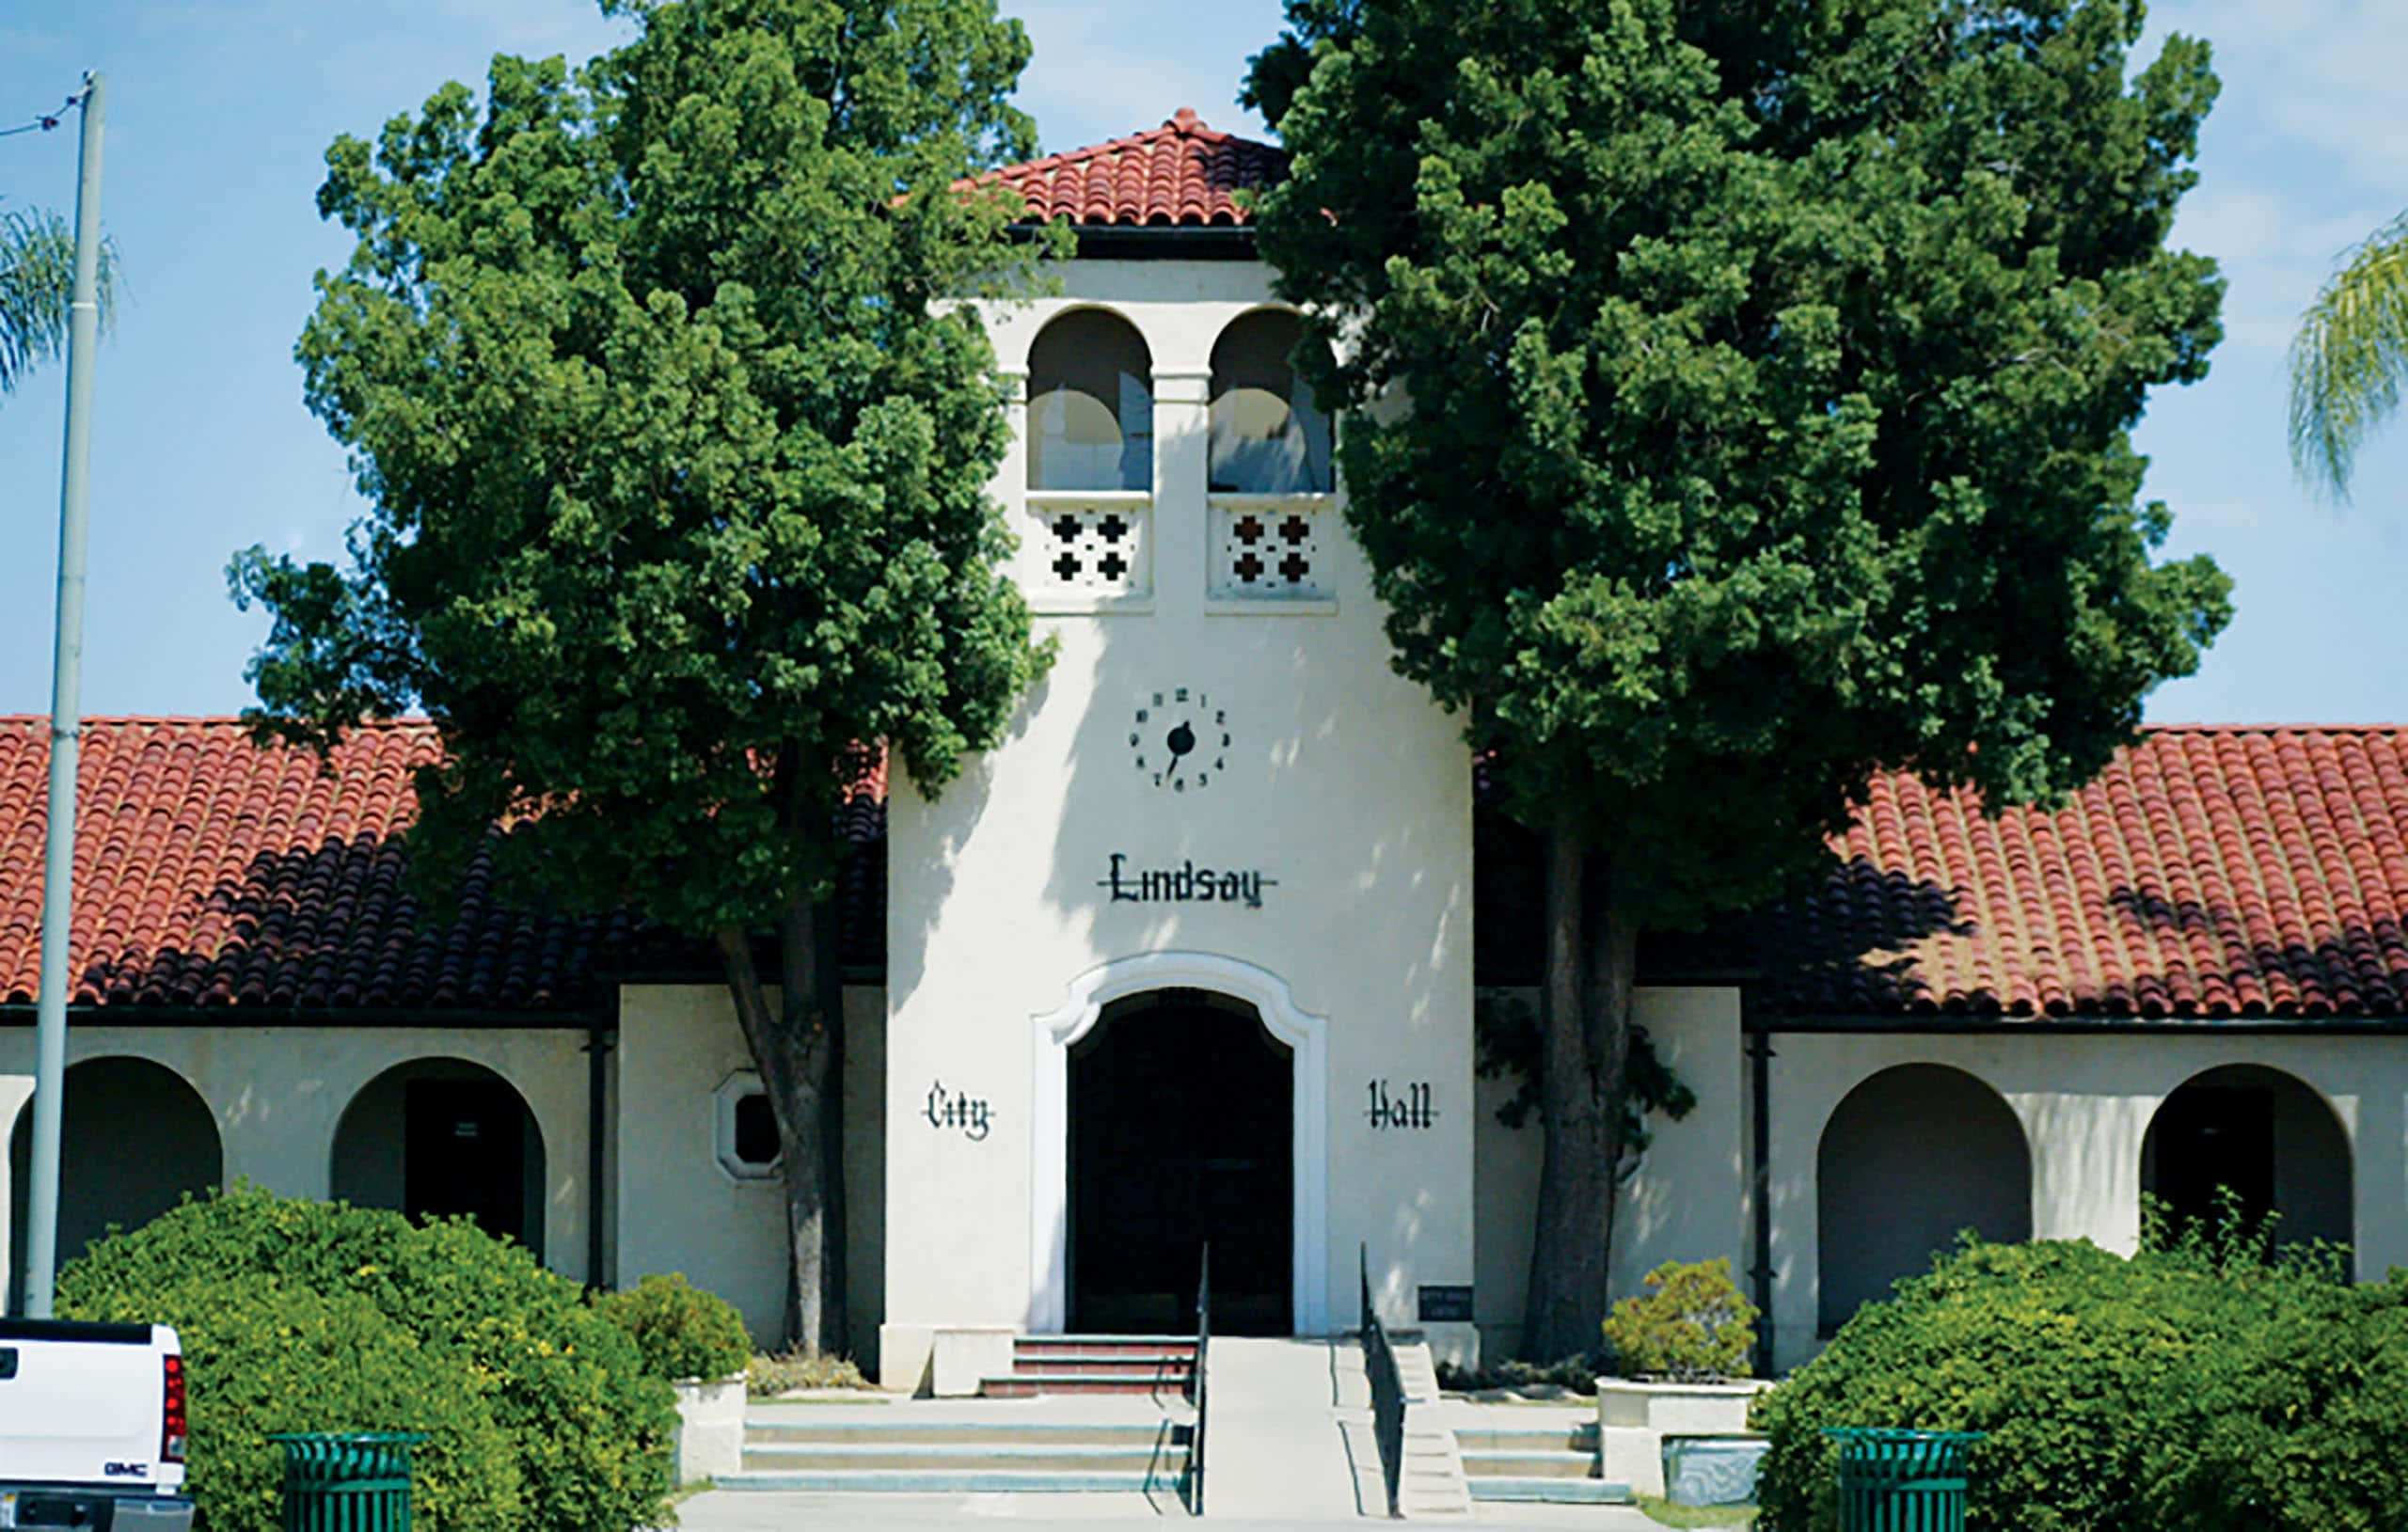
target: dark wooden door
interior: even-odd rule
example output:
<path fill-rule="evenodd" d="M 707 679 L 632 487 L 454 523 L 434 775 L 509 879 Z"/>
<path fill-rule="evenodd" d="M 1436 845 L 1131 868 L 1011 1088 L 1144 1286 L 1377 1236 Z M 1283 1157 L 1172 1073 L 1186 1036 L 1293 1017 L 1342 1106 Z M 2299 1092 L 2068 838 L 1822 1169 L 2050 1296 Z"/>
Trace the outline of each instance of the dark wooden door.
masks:
<path fill-rule="evenodd" d="M 2203 1222 L 2212 1229 L 2222 1189 L 2229 1189 L 2251 1222 L 2260 1221 L 2273 1209 L 2274 1183 L 2273 1092 L 2265 1086 L 2189 1085 L 2176 1092 L 2162 1107 L 2155 1125 L 2156 1193 L 2167 1204 L 2178 1229 Z"/>
<path fill-rule="evenodd" d="M 515 1089 L 503 1081 L 410 1081 L 404 1087 L 404 1210 L 413 1217 L 469 1216 L 485 1231 L 525 1242 L 525 1110 Z"/>
<path fill-rule="evenodd" d="M 1211 1241 L 1214 1327 L 1217 1334 L 1290 1334 L 1292 1259 L 1292 1059 L 1252 1014 L 1207 1002 L 1169 999 L 1109 1018 L 1073 1050 L 1069 1065 L 1071 1328 L 1085 1333 L 1177 1334 L 1192 1329 L 1199 1246 Z"/>

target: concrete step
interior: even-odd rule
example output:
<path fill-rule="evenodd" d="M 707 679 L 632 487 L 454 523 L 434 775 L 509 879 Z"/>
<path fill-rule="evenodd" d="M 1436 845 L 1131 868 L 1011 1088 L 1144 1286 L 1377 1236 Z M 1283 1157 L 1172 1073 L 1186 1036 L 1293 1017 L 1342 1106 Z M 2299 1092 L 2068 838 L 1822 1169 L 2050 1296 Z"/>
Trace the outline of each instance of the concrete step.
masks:
<path fill-rule="evenodd" d="M 952 1444 L 799 1443 L 751 1446 L 744 1452 L 743 1468 L 749 1472 L 908 1470 L 934 1472 L 1020 1471 L 1060 1473 L 1178 1473 L 1185 1468 L 1187 1448 L 1165 1442 L 1158 1445 L 1117 1445 L 989 1442 Z"/>
<path fill-rule="evenodd" d="M 1548 1477 L 1515 1477 L 1497 1476 L 1472 1476 L 1467 1481 L 1472 1499 L 1483 1502 L 1629 1505 L 1636 1500 L 1627 1486 L 1600 1480 Z"/>
<path fill-rule="evenodd" d="M 1057 1354 L 1096 1354 L 1111 1352 L 1136 1352 L 1149 1355 L 1173 1354 L 1193 1358 L 1196 1349 L 1195 1335 L 1066 1335 L 1015 1337 L 1013 1344 L 1015 1357 Z"/>
<path fill-rule="evenodd" d="M 753 1417 L 747 1419 L 746 1445 L 786 1445 L 801 1444 L 948 1445 L 1002 1442 L 1069 1446 L 1099 1445 L 1135 1446 L 1165 1439 L 1185 1446 L 1193 1429 L 1188 1423 L 1164 1421 L 1101 1423 L 1064 1421 L 936 1421 L 888 1420 L 826 1422 Z"/>
<path fill-rule="evenodd" d="M 1461 1454 L 1465 1473 L 1471 1477 L 1588 1478 L 1601 1477 L 1598 1461 L 1594 1453 L 1521 1449 L 1508 1450 L 1465 1446 Z"/>
<path fill-rule="evenodd" d="M 976 1469 L 852 1470 L 813 1469 L 806 1470 L 746 1471 L 715 1479 L 718 1489 L 743 1492 L 871 1493 L 1178 1493 L 1180 1477 L 1176 1472 L 1164 1473 Z"/>
<path fill-rule="evenodd" d="M 1539 1428 L 1466 1426 L 1456 1426 L 1457 1441 L 1464 1451 L 1539 1451 L 1584 1453 L 1593 1458 L 1598 1450 L 1598 1434 L 1594 1421 L 1568 1429 L 1560 1427 Z"/>

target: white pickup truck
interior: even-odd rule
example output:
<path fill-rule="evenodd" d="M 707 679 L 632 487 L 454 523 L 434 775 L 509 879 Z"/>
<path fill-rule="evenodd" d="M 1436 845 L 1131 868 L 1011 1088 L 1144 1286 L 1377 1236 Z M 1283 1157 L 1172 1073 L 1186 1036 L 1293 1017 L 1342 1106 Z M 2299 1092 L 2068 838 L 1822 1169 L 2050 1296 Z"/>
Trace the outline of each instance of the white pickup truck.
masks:
<path fill-rule="evenodd" d="M 0 1319 L 0 1528 L 39 1528 L 68 1532 L 190 1532 L 194 1503 L 183 1495 L 186 1418 L 182 1360 L 176 1332 L 163 1325 Z"/>

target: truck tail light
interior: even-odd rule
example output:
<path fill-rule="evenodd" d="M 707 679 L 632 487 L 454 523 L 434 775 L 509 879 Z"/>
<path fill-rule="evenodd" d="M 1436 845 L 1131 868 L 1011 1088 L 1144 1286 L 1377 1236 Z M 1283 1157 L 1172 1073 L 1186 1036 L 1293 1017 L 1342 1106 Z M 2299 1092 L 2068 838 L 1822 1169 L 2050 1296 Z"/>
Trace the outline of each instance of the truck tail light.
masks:
<path fill-rule="evenodd" d="M 164 1388 L 163 1429 L 160 1455 L 164 1462 L 180 1463 L 185 1462 L 187 1428 L 186 1388 L 182 1360 L 180 1355 L 170 1354 L 163 1358 Z"/>

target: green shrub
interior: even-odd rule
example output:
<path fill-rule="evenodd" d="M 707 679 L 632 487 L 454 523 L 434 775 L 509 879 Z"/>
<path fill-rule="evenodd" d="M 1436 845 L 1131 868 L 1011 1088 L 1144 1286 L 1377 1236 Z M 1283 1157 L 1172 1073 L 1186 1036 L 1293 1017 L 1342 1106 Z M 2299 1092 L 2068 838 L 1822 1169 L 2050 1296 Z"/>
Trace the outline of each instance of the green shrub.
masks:
<path fill-rule="evenodd" d="M 1836 1528 L 1835 1448 L 1820 1432 L 1843 1425 L 1985 1431 L 1971 1454 L 1968 1528 L 2050 1532 L 2189 1532 L 2197 1528 L 2372 1528 L 2395 1525 L 2408 1480 L 2408 1287 L 2351 1287 L 2329 1250 L 2265 1261 L 2263 1240 L 2238 1240 L 2118 1257 L 2082 1241 L 1965 1246 L 1857 1315 L 1814 1363 L 1756 1402 L 1752 1423 L 1773 1439 L 1758 1489 L 1765 1532 Z"/>
<path fill-rule="evenodd" d="M 873 1387 L 852 1360 L 824 1352 L 812 1352 L 799 1350 L 774 1355 L 763 1354 L 751 1357 L 746 1366 L 748 1398 L 771 1398 L 794 1389 L 846 1389 L 867 1390 Z"/>
<path fill-rule="evenodd" d="M 189 1486 L 214 1529 L 262 1529 L 279 1527 L 282 1449 L 266 1438 L 272 1432 L 362 1428 L 420 1431 L 429 1438 L 414 1449 L 414 1514 L 428 1529 L 508 1524 L 523 1514 L 523 1479 L 507 1436 L 496 1426 L 484 1381 L 433 1364 L 411 1335 L 355 1293 L 322 1294 L 264 1278 L 227 1287 L 208 1284 L 78 1301 L 65 1310 L 79 1318 L 134 1320 L 166 1319 L 177 1327 L 189 1371 Z"/>
<path fill-rule="evenodd" d="M 1647 1292 L 1621 1300 L 1602 1326 L 1607 1347 L 1628 1375 L 1664 1377 L 1686 1382 L 1749 1376 L 1757 1311 L 1736 1287 L 1727 1257 L 1688 1264 L 1667 1261 L 1644 1277 Z"/>
<path fill-rule="evenodd" d="M 268 1429 L 424 1429 L 434 1432 L 423 1466 L 430 1487 L 428 1529 L 528 1525 L 559 1532 L 619 1532 L 656 1521 L 663 1508 L 675 1416 L 671 1390 L 645 1373 L 635 1341 L 586 1304 L 577 1285 L 543 1270 L 526 1251 L 457 1220 L 416 1225 L 398 1214 L 281 1197 L 246 1186 L 184 1204 L 141 1229 L 103 1240 L 60 1274 L 60 1311 L 77 1317 L 142 1319 L 175 1324 L 193 1352 L 194 1480 L 214 1532 L 263 1532 L 277 1524 L 247 1493 L 262 1470 L 249 1445 Z M 338 1377 L 351 1365 L 343 1348 L 324 1336 L 356 1335 L 376 1357 L 409 1355 L 419 1385 L 356 1391 Z M 200 1422 L 211 1412 L 224 1421 L 214 1459 Z"/>
<path fill-rule="evenodd" d="M 680 1273 L 645 1275 L 637 1287 L 603 1296 L 595 1302 L 595 1310 L 636 1340 L 647 1373 L 672 1382 L 698 1379 L 717 1381 L 744 1370 L 752 1354 L 749 1335 L 737 1308 L 717 1295 L 691 1287 Z"/>

